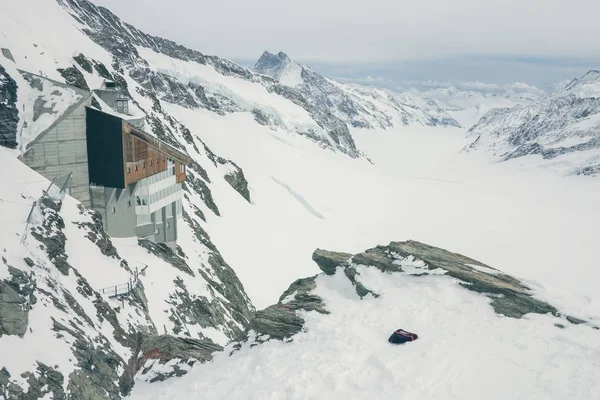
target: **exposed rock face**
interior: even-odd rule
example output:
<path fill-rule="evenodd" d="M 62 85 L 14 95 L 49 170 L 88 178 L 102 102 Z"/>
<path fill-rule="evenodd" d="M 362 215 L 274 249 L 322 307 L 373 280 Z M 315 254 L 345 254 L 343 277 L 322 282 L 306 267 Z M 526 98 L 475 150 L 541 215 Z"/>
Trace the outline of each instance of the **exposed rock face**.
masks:
<path fill-rule="evenodd" d="M 313 253 L 312 258 L 323 272 L 328 275 L 333 275 L 338 267 L 344 265 L 348 265 L 352 255 L 347 253 L 331 252 L 326 250 L 318 249 Z"/>
<path fill-rule="evenodd" d="M 91 62 L 81 53 L 77 54 L 79 55 L 73 57 L 73 58 L 83 69 L 89 73 L 93 73 L 93 67 Z"/>
<path fill-rule="evenodd" d="M 192 296 L 182 280 L 178 279 L 174 281 L 175 290 L 169 302 L 172 306 L 170 318 L 175 324 L 175 334 L 183 334 L 191 336 L 184 326 L 200 325 L 202 327 L 208 327 L 221 326 L 229 337 L 238 337 L 248 325 L 253 309 L 241 283 L 233 271 L 217 253 L 212 254 L 208 260 L 211 271 L 215 274 L 212 278 L 203 268 L 199 268 L 195 271 L 189 266 L 180 248 L 176 252 L 163 244 L 158 244 L 140 239 L 139 244 L 174 267 L 188 275 L 196 276 L 196 272 L 205 279 L 208 284 L 208 290 L 213 294 L 212 298 L 201 296 Z"/>
<path fill-rule="evenodd" d="M 534 298 L 530 289 L 520 281 L 471 258 L 439 248 L 414 241 L 392 242 L 387 246 L 379 246 L 355 255 L 317 249 L 312 257 L 324 274 L 331 275 L 343 273 L 354 286 L 358 297 L 362 298 L 368 295 L 378 298 L 378 294 L 368 289 L 362 282 L 358 267 L 376 268 L 385 274 L 409 274 L 416 277 L 432 274 L 449 276 L 458 279 L 463 288 L 483 294 L 490 298 L 490 304 L 497 314 L 518 319 L 528 313 L 549 314 L 564 318 L 565 323 L 579 324 L 587 322 L 580 319 L 563 315 L 554 306 Z M 304 329 L 304 320 L 296 311 L 315 311 L 325 314 L 329 313 L 322 299 L 313 293 L 318 275 L 295 281 L 283 294 L 277 303 L 255 313 L 245 337 L 246 340 L 259 343 L 269 339 L 288 340 L 294 335 Z"/>
<path fill-rule="evenodd" d="M 18 110 L 16 106 L 17 100 L 17 84 L 8 74 L 2 65 L 0 65 L 0 146 L 11 148 L 17 148 L 17 143 L 16 139 L 17 133 L 17 127 L 19 119 Z"/>
<path fill-rule="evenodd" d="M 58 69 L 58 71 L 65 80 L 67 84 L 71 85 L 83 90 L 90 91 L 90 89 L 83 75 L 75 66 L 70 66 L 72 67 Z"/>
<path fill-rule="evenodd" d="M 17 335 L 22 337 L 25 333 L 27 329 L 29 320 L 28 315 L 30 306 L 37 301 L 34 295 L 35 287 L 35 283 L 30 276 L 15 268 L 8 266 L 9 273 L 12 275 L 10 280 L 0 281 L 0 337 L 3 335 Z"/>
<path fill-rule="evenodd" d="M 510 317 L 519 318 L 528 313 L 553 314 L 558 315 L 558 310 L 554 307 L 533 297 L 529 288 L 516 279 L 473 259 L 435 247 L 414 241 L 393 242 L 386 246 L 379 246 L 356 255 L 348 259 L 347 254 L 326 252 L 322 250 L 317 250 L 312 257 L 326 274 L 333 274 L 337 268 L 344 268 L 345 272 L 357 265 L 373 266 L 384 272 L 404 272 L 402 264 L 403 260 L 409 257 L 422 261 L 427 265 L 421 274 L 425 275 L 432 270 L 443 270 L 446 275 L 459 279 L 466 289 L 482 293 L 490 297 L 492 306 L 497 313 Z M 354 273 L 350 274 L 356 278 L 357 283 L 360 278 Z"/>
<path fill-rule="evenodd" d="M 62 232 L 65 226 L 64 221 L 59 213 L 62 204 L 48 197 L 43 197 L 38 203 L 36 207 L 42 215 L 42 223 L 32 227 L 31 235 L 44 245 L 49 258 L 60 272 L 64 275 L 68 275 L 70 266 L 67 260 L 68 257 L 65 252 L 66 235 Z"/>
<path fill-rule="evenodd" d="M 86 235 L 91 242 L 95 243 L 103 255 L 120 259 L 119 255 L 110 238 L 106 233 L 103 228 L 102 222 L 100 214 L 91 210 L 85 209 L 82 205 L 78 205 L 81 214 L 89 215 L 93 222 L 81 222 L 76 225 L 81 229 L 88 229 L 88 234 Z"/>
<path fill-rule="evenodd" d="M 281 340 L 289 338 L 302 330 L 305 321 L 295 312 L 299 310 L 312 311 L 316 311 L 325 314 L 329 313 L 324 306 L 322 299 L 310 293 L 316 288 L 315 277 L 296 280 L 283 294 L 280 298 L 278 303 L 256 312 L 250 324 L 250 329 L 255 331 L 259 335 L 258 340 L 261 341 L 271 338 Z"/>
<path fill-rule="evenodd" d="M 311 138 L 317 137 L 323 146 L 341 151 L 352 157 L 359 157 L 360 155 L 344 121 L 329 111 L 328 107 L 316 106 L 306 99 L 303 94 L 293 88 L 287 87 L 270 78 L 259 76 L 228 60 L 213 56 L 207 56 L 197 51 L 186 48 L 168 40 L 148 35 L 132 26 L 124 23 L 107 9 L 96 6 L 86 0 L 57 0 L 84 26 L 83 31 L 94 41 L 115 56 L 117 67 L 128 66 L 130 76 L 138 82 L 144 90 L 157 93 L 162 100 L 174 103 L 189 108 L 203 108 L 222 115 L 243 110 L 252 112 L 252 108 L 246 109 L 234 100 L 219 93 L 212 93 L 204 86 L 195 82 L 182 82 L 166 74 L 151 70 L 147 62 L 139 55 L 136 46 L 148 48 L 176 59 L 212 66 L 217 72 L 226 76 L 233 76 L 263 85 L 269 92 L 276 93 L 301 106 L 309 113 L 319 128 L 323 129 L 324 135 L 305 135 Z M 157 135 L 159 128 L 152 125 Z M 310 131 L 304 130 L 298 134 L 304 134 Z"/>
<path fill-rule="evenodd" d="M 327 121 L 331 124 L 335 124 L 339 121 L 357 128 L 387 128 L 398 125 L 420 124 L 430 126 L 460 126 L 457 121 L 444 111 L 431 99 L 423 99 L 419 102 L 405 101 L 401 98 L 396 99 L 389 93 L 383 90 L 355 85 L 343 84 L 322 76 L 309 68 L 291 59 L 283 51 L 273 55 L 266 50 L 253 67 L 253 71 L 263 75 L 271 77 L 292 91 L 299 92 L 309 105 L 306 110 L 315 110 L 312 115 L 319 121 Z M 347 140 L 345 130 L 334 129 L 337 134 L 331 136 L 336 142 L 342 143 L 349 148 L 353 145 Z"/>

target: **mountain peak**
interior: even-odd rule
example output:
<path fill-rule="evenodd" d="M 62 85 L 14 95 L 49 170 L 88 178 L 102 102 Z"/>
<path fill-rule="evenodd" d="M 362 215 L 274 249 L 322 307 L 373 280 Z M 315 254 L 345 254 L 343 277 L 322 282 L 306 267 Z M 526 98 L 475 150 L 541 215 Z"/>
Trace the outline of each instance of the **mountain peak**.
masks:
<path fill-rule="evenodd" d="M 285 65 L 292 62 L 292 61 L 287 54 L 281 51 L 276 54 L 270 53 L 269 51 L 265 51 L 261 56 L 256 63 L 254 67 L 256 69 L 262 69 L 266 68 L 271 69 L 278 66 Z"/>
<path fill-rule="evenodd" d="M 303 69 L 301 65 L 294 61 L 285 53 L 281 51 L 276 54 L 265 51 L 253 67 L 252 70 L 259 74 L 271 77 L 277 80 L 281 83 L 288 86 L 296 86 L 303 83 L 301 74 Z"/>
<path fill-rule="evenodd" d="M 590 70 L 581 78 L 581 82 L 592 83 L 600 82 L 600 70 Z"/>

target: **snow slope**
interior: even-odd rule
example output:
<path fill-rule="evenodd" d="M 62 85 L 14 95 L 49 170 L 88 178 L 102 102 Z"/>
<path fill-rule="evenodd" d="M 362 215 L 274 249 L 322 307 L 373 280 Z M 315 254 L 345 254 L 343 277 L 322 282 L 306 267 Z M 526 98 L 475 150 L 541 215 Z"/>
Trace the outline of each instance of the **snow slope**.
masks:
<path fill-rule="evenodd" d="M 329 110 L 352 127 L 369 128 L 389 128 L 395 126 L 415 125 L 420 126 L 459 126 L 458 122 L 442 110 L 431 99 L 422 99 L 405 102 L 400 97 L 396 98 L 390 93 L 384 90 L 370 87 L 340 83 L 319 74 L 308 67 L 290 59 L 288 55 L 282 52 L 275 54 L 265 51 L 253 67 L 253 71 L 259 74 L 271 77 L 284 85 L 298 89 L 315 108 Z"/>
<path fill-rule="evenodd" d="M 600 364 L 600 331 L 585 325 L 562 325 L 560 319 L 548 315 L 530 314 L 520 319 L 497 316 L 484 295 L 468 291 L 453 278 L 438 273 L 422 276 L 401 272 L 383 273 L 376 268 L 357 264 L 355 275 L 362 285 L 378 294 L 377 298 L 370 294 L 360 299 L 351 282 L 340 267 L 333 276 L 319 275 L 315 280 L 316 288 L 310 293 L 321 298 L 329 314 L 312 311 L 300 311 L 305 323 L 302 331 L 287 341 L 269 340 L 255 346 L 254 336 L 238 350 L 233 344 L 211 362 L 195 368 L 180 380 L 159 384 L 138 386 L 130 399 L 176 399 L 200 394 L 207 399 L 235 398 L 254 399 L 450 399 L 596 399 L 600 394 L 600 383 L 596 377 Z M 387 338 L 399 327 L 418 333 L 417 341 L 395 346 L 388 343 Z M 400 263 L 416 264 L 412 259 Z M 285 309 L 286 299 L 279 306 Z"/>
<path fill-rule="evenodd" d="M 519 105 L 526 105 L 540 98 L 546 94 L 540 89 L 524 84 L 514 84 L 515 88 L 504 90 L 499 87 L 491 91 L 461 90 L 454 87 L 449 87 L 426 90 L 414 90 L 410 92 L 401 94 L 400 97 L 413 97 L 414 95 L 431 99 L 437 103 L 439 107 L 458 121 L 463 127 L 468 128 L 476 124 L 483 115 L 490 110 L 496 108 L 509 108 Z"/>
<path fill-rule="evenodd" d="M 600 127 L 597 117 L 600 113 L 600 71 L 590 71 L 580 79 L 575 79 L 565 87 L 526 106 L 518 106 L 491 110 L 482 117 L 478 123 L 469 130 L 468 135 L 471 142 L 468 149 L 481 149 L 492 152 L 497 159 L 503 160 L 531 155 L 540 155 L 545 160 L 545 164 L 564 173 L 575 174 L 596 174 L 600 169 Z"/>
<path fill-rule="evenodd" d="M 16 65 L 0 58 L 19 85 L 19 110 L 26 103 L 26 84 L 15 68 L 41 71 L 56 80 L 65 79 L 56 68 L 75 68 L 89 87 L 98 87 L 104 73 L 95 68 L 90 72 L 72 58 L 81 54 L 92 64 L 101 63 L 111 76 L 126 86 L 137 108 L 146 114 L 151 133 L 188 152 L 195 162 L 188 170 L 180 255 L 142 247 L 134 240 L 114 240 L 114 248 L 131 268 L 149 265 L 141 279 L 146 299 L 116 304 L 94 291 L 126 281 L 131 275 L 116 258 L 104 255 L 92 239 L 93 215 L 79 212 L 75 201 L 67 197 L 59 214 L 65 223 L 65 250 L 72 267 L 64 276 L 36 241 L 20 243 L 30 203 L 39 196 L 46 182 L 17 162 L 8 150 L 0 149 L 0 167 L 15 174 L 1 180 L 0 215 L 8 221 L 1 233 L 7 262 L 22 272 L 34 272 L 41 290 L 29 313 L 31 332 L 0 337 L 0 350 L 20 355 L 4 362 L 13 382 L 26 389 L 31 384 L 20 372 L 31 371 L 40 387 L 48 383 L 35 361 L 54 366 L 65 376 L 61 389 L 69 390 L 71 374 L 83 371 L 70 387 L 89 381 L 94 387 L 114 390 L 115 398 L 127 392 L 114 387 L 148 365 L 168 373 L 181 373 L 191 368 L 184 362 L 191 353 L 171 354 L 165 365 L 158 365 L 156 347 L 137 348 L 137 333 L 151 335 L 144 343 L 171 350 L 185 343 L 214 343 L 195 357 L 202 361 L 246 329 L 254 305 L 261 308 L 273 303 L 293 280 L 320 272 L 310 258 L 316 247 L 355 252 L 392 240 L 416 239 L 480 259 L 530 284 L 538 297 L 551 302 L 569 314 L 597 324 L 600 320 L 597 259 L 600 189 L 597 179 L 561 176 L 533 167 L 538 161 L 527 156 L 496 165 L 486 152 L 462 153 L 464 129 L 403 127 L 349 131 L 345 123 L 326 109 L 310 103 L 298 89 L 255 74 L 221 58 L 208 56 L 144 34 L 84 0 L 30 0 L 26 3 L 12 1 L 0 5 L 0 32 L 15 55 Z M 308 332 L 299 335 L 290 348 L 276 342 L 238 352 L 229 360 L 223 352 L 213 364 L 198 367 L 193 385 L 187 379 L 167 390 L 177 398 L 204 390 L 209 396 L 310 397 L 321 391 L 337 396 L 323 381 L 321 373 L 348 397 L 361 397 L 364 391 L 384 396 L 379 390 L 401 388 L 416 399 L 456 391 L 456 397 L 478 398 L 479 394 L 466 380 L 490 381 L 513 365 L 520 374 L 505 377 L 510 384 L 489 383 L 502 395 L 545 398 L 543 383 L 557 394 L 574 398 L 597 398 L 592 372 L 597 366 L 597 337 L 577 326 L 559 332 L 550 317 L 526 319 L 517 324 L 493 316 L 485 298 L 460 290 L 453 281 L 432 276 L 416 284 L 412 277 L 372 275 L 362 270 L 370 285 L 386 296 L 359 302 L 347 292 L 348 284 L 336 276 L 319 278 L 319 292 L 332 311 L 332 318 L 306 315 Z M 407 388 L 394 374 L 401 366 L 386 347 L 367 348 L 400 324 L 425 336 L 408 348 L 422 378 Z M 75 362 L 74 337 L 81 336 L 89 349 L 99 349 L 114 358 L 117 368 L 91 363 L 85 369 Z M 365 99 L 385 115 L 387 93 L 346 86 L 355 98 Z M 336 374 L 339 358 L 372 364 L 372 375 L 350 370 Z M 528 337 L 503 342 L 492 328 L 514 332 L 539 332 L 537 345 Z M 156 369 L 138 378 L 139 395 L 160 396 L 155 385 L 144 387 L 141 381 L 157 377 Z M 441 332 L 452 327 L 465 336 L 455 352 Z M 51 331 L 52 317 L 63 324 L 76 323 L 73 333 Z M 297 355 L 301 383 L 292 380 L 289 359 Z M 77 312 L 64 293 L 70 293 L 90 321 L 80 314 L 77 323 L 71 321 Z M 96 372 L 116 371 L 101 382 L 84 379 Z M 534 361 L 529 374 L 514 345 Z M 336 340 L 340 334 L 348 334 L 356 354 Z M 557 376 L 555 362 L 580 371 Z M 0 264 L 0 280 L 12 278 L 7 264 Z M 262 384 L 265 377 L 281 384 L 282 392 Z M 235 391 L 233 367 L 246 382 Z M 97 315 L 97 306 L 103 306 L 115 325 Z M 423 350 L 429 336 L 437 360 Z M 405 308 L 397 308 L 396 296 L 408 295 Z M 359 158 L 357 147 L 366 152 L 374 164 Z M 482 353 L 482 369 L 469 363 Z M 406 315 L 409 320 L 392 320 L 389 315 Z M 295 72 L 290 70 L 285 82 L 292 83 Z M 362 324 L 358 317 L 370 318 L 371 325 Z M 444 383 L 431 388 L 433 377 Z M 317 362 L 323 369 L 307 370 Z M 128 341 L 120 342 L 122 328 Z M 76 269 L 88 283 L 76 278 Z M 33 268 L 23 258 L 35 260 Z M 578 123 L 596 123 L 592 118 Z"/>
<path fill-rule="evenodd" d="M 485 153 L 460 153 L 464 140 L 464 131 L 460 129 L 443 130 L 406 128 L 386 131 L 358 130 L 352 133 L 374 161 L 372 165 L 320 150 L 315 146 L 293 137 L 278 135 L 262 127 L 248 129 L 248 119 L 233 115 L 222 118 L 168 105 L 169 112 L 194 130 L 204 128 L 203 137 L 209 146 L 225 156 L 233 159 L 243 168 L 252 188 L 253 205 L 241 208 L 224 200 L 220 202 L 221 217 L 208 220 L 211 237 L 226 259 L 232 264 L 257 308 L 271 304 L 294 279 L 318 272 L 309 257 L 316 248 L 355 252 L 390 240 L 415 239 L 485 260 L 496 267 L 527 281 L 534 281 L 543 296 L 562 298 L 571 312 L 584 310 L 589 317 L 600 318 L 600 304 L 594 279 L 598 279 L 595 254 L 596 228 L 600 218 L 594 210 L 600 198 L 600 183 L 595 180 L 560 177 L 550 171 L 534 168 L 535 163 L 519 160 L 501 164 L 491 164 L 492 159 Z M 284 184 L 303 197 L 309 208 L 279 183 Z M 260 242 L 250 241 L 251 236 L 261 238 Z"/>
<path fill-rule="evenodd" d="M 167 251 L 153 252 L 139 245 L 135 238 L 110 241 L 102 232 L 98 221 L 74 199 L 66 197 L 57 211 L 51 208 L 61 200 L 46 203 L 40 199 L 50 183 L 14 158 L 7 149 L 0 148 L 0 169 L 12 172 L 4 176 L 0 183 L 0 214 L 4 223 L 0 234 L 0 249 L 2 260 L 0 269 L 0 364 L 10 375 L 10 386 L 2 388 L 14 396 L 22 390 L 30 395 L 52 393 L 55 398 L 68 391 L 75 398 L 86 398 L 82 393 L 110 393 L 111 398 L 119 398 L 119 391 L 131 386 L 131 379 L 138 371 L 136 359 L 146 357 L 143 349 L 135 350 L 134 342 L 140 344 L 163 333 L 186 339 L 202 339 L 223 346 L 245 329 L 251 305 L 238 281 L 237 304 L 225 305 L 233 301 L 234 293 L 217 293 L 236 281 L 229 277 L 226 284 L 222 271 L 227 265 L 212 262 L 219 253 L 199 241 L 191 227 L 184 225 L 179 250 L 187 255 L 182 259 Z M 108 297 L 114 287 L 131 281 L 136 270 L 142 271 L 136 291 L 122 302 Z M 46 370 L 38 365 L 48 366 L 61 377 L 57 385 L 44 388 Z M 202 312 L 195 308 L 200 305 L 222 313 L 221 319 L 212 315 L 201 317 Z M 94 382 L 83 383 L 84 375 L 100 371 Z M 137 335 L 147 335 L 147 339 L 134 339 Z M 50 192 L 55 197 L 58 191 L 54 186 Z M 106 370 L 108 361 L 112 370 Z"/>

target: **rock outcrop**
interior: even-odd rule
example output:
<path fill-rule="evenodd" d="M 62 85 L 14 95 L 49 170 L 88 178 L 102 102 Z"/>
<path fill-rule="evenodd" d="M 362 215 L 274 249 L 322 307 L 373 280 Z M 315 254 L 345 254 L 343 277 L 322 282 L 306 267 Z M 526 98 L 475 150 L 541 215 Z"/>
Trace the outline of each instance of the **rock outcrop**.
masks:
<path fill-rule="evenodd" d="M 17 127 L 19 119 L 18 109 L 16 105 L 17 101 L 17 83 L 9 76 L 4 67 L 0 64 L 0 146 L 11 148 L 17 148 Z"/>
<path fill-rule="evenodd" d="M 361 282 L 359 267 L 375 268 L 385 274 L 408 274 L 417 277 L 433 274 L 455 278 L 464 289 L 483 294 L 490 299 L 490 305 L 498 315 L 514 318 L 520 318 L 529 313 L 548 314 L 565 319 L 563 323 L 580 324 L 586 321 L 570 316 L 564 315 L 554 306 L 536 298 L 529 287 L 518 280 L 474 259 L 439 248 L 415 241 L 393 242 L 386 246 L 378 246 L 355 255 L 318 249 L 313 254 L 312 258 L 325 275 L 343 274 L 353 285 L 359 298 L 370 296 L 377 298 L 378 294 L 367 287 Z M 317 286 L 317 276 L 296 280 L 282 295 L 277 303 L 255 313 L 243 340 L 250 340 L 254 343 L 260 343 L 270 339 L 283 340 L 291 340 L 292 336 L 304 329 L 304 320 L 298 311 L 315 311 L 328 315 L 327 304 L 313 292 Z"/>

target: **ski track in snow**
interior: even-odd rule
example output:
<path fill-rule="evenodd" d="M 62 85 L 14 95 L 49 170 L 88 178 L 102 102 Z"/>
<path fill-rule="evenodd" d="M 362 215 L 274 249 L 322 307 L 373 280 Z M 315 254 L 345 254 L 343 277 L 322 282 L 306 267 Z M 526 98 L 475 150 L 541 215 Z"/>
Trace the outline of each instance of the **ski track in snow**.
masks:
<path fill-rule="evenodd" d="M 323 215 L 322 215 L 312 207 L 304 197 L 295 191 L 290 187 L 286 184 L 280 181 L 273 177 L 272 178 L 274 181 L 286 189 L 308 212 L 312 215 L 320 219 L 324 219 Z"/>

